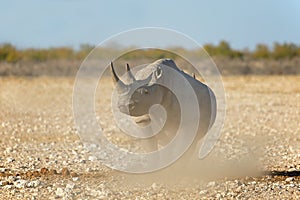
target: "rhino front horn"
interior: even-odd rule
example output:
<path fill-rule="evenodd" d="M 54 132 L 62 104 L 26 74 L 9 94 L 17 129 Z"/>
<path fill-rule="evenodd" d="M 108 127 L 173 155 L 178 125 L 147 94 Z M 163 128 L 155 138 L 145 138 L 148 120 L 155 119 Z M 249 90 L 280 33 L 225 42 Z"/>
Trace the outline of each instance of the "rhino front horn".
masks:
<path fill-rule="evenodd" d="M 113 79 L 116 83 L 117 81 L 117 83 L 121 88 L 125 88 L 126 86 L 120 79 L 117 75 L 114 68 L 113 63 L 112 61 L 111 64 L 111 70 L 113 75 Z"/>

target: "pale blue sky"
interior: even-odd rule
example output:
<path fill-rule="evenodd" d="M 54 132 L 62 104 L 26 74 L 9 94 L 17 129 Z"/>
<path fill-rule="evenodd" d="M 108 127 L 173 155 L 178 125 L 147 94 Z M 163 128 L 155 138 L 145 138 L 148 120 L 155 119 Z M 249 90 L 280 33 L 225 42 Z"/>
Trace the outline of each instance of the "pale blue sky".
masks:
<path fill-rule="evenodd" d="M 0 43 L 9 42 L 20 48 L 33 47 L 42 47 L 65 46 L 78 47 L 81 43 L 97 44 L 109 37 L 119 32 L 134 28 L 147 27 L 163 27 L 173 29 L 184 33 L 195 39 L 199 44 L 210 43 L 216 44 L 223 39 L 231 43 L 232 47 L 242 49 L 247 47 L 252 48 L 258 43 L 265 43 L 271 46 L 274 41 L 283 42 L 293 42 L 300 45 L 300 0 L 253 0 L 249 1 L 239 0 L 232 0 L 182 1 L 154 0 L 150 1 L 132 0 L 115 1 L 85 0 L 0 0 Z"/>

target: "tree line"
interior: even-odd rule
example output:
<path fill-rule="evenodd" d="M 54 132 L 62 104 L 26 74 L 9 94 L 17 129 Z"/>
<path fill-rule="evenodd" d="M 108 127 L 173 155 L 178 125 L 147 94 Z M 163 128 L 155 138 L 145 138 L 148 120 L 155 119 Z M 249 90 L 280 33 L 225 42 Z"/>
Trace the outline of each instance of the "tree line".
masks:
<path fill-rule="evenodd" d="M 63 47 L 36 49 L 37 48 L 18 49 L 13 44 L 5 43 L 0 45 L 0 62 L 15 63 L 21 61 L 28 61 L 41 62 L 49 60 L 83 60 L 89 53 L 94 47 L 94 46 L 86 44 L 81 45 L 79 49 L 76 50 L 70 47 Z M 255 49 L 253 51 L 243 50 L 237 50 L 232 48 L 228 42 L 224 41 L 220 41 L 218 45 L 208 44 L 203 46 L 206 51 L 212 56 L 220 56 L 232 58 L 241 58 L 249 57 L 255 59 L 273 59 L 277 60 L 282 59 L 291 59 L 295 57 L 300 57 L 300 46 L 292 43 L 274 43 L 273 47 L 271 48 L 264 44 L 257 44 Z M 160 51 L 149 50 L 144 52 L 150 57 L 155 58 L 172 57 L 175 55 L 166 55 L 165 56 L 166 52 Z M 113 50 L 108 48 L 103 48 L 99 53 L 104 55 L 108 52 Z M 197 53 L 197 50 L 188 50 L 192 53 Z M 128 58 L 133 55 L 128 54 Z M 184 49 L 180 49 L 183 51 L 188 51 Z M 134 55 L 138 57 L 138 54 Z"/>
<path fill-rule="evenodd" d="M 41 49 L 33 48 L 22 49 L 18 49 L 14 46 L 13 45 L 8 43 L 5 43 L 0 45 L 0 61 L 5 61 L 9 63 L 12 63 L 20 61 L 32 61 L 41 62 L 49 60 L 59 60 L 64 59 L 68 60 L 75 59 L 77 60 L 84 59 L 93 48 L 93 46 L 89 45 L 81 45 L 79 50 L 74 50 L 73 48 L 67 47 L 45 48 Z"/>
<path fill-rule="evenodd" d="M 243 50 L 245 51 L 236 50 L 231 48 L 228 42 L 224 41 L 221 41 L 218 45 L 214 45 L 208 44 L 204 45 L 204 49 L 211 55 L 214 56 L 224 56 L 234 58 L 238 57 L 239 58 L 248 57 L 256 59 L 276 59 L 274 60 L 283 59 L 290 59 L 296 57 L 300 57 L 300 46 L 293 43 L 283 43 L 281 44 L 276 42 L 274 43 L 272 48 L 271 48 L 264 44 L 257 44 L 255 49 L 253 51 Z"/>

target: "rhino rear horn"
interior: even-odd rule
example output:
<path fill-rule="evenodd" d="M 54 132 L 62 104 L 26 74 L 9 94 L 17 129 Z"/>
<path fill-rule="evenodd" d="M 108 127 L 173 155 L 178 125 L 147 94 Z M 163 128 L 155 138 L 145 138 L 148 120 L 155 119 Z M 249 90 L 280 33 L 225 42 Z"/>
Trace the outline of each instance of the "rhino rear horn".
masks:
<path fill-rule="evenodd" d="M 131 71 L 129 64 L 127 62 L 126 67 L 126 69 L 128 73 L 130 80 L 131 81 L 133 82 L 137 80 L 135 78 Z"/>

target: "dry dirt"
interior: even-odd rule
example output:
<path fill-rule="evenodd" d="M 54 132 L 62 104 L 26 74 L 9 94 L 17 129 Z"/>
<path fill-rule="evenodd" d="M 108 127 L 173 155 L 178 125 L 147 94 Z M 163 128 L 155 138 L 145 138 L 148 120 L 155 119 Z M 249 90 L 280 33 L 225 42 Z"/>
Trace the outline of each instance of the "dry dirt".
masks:
<path fill-rule="evenodd" d="M 226 118 L 222 134 L 215 148 L 209 157 L 201 161 L 204 167 L 199 169 L 193 178 L 185 179 L 184 173 L 175 173 L 166 176 L 153 174 L 153 179 L 121 174 L 102 165 L 91 152 L 87 151 L 82 144 L 74 126 L 72 110 L 72 95 L 74 80 L 70 78 L 56 78 L 42 77 L 34 78 L 4 77 L 0 79 L 0 199 L 298 199 L 300 194 L 300 76 L 236 76 L 224 78 L 224 85 L 226 90 L 227 106 Z M 128 144 L 122 139 L 118 139 L 120 134 L 113 122 L 106 97 L 111 91 L 111 83 L 109 78 L 101 83 L 103 95 L 97 100 L 97 111 L 100 117 L 100 124 L 107 136 L 124 147 Z"/>

